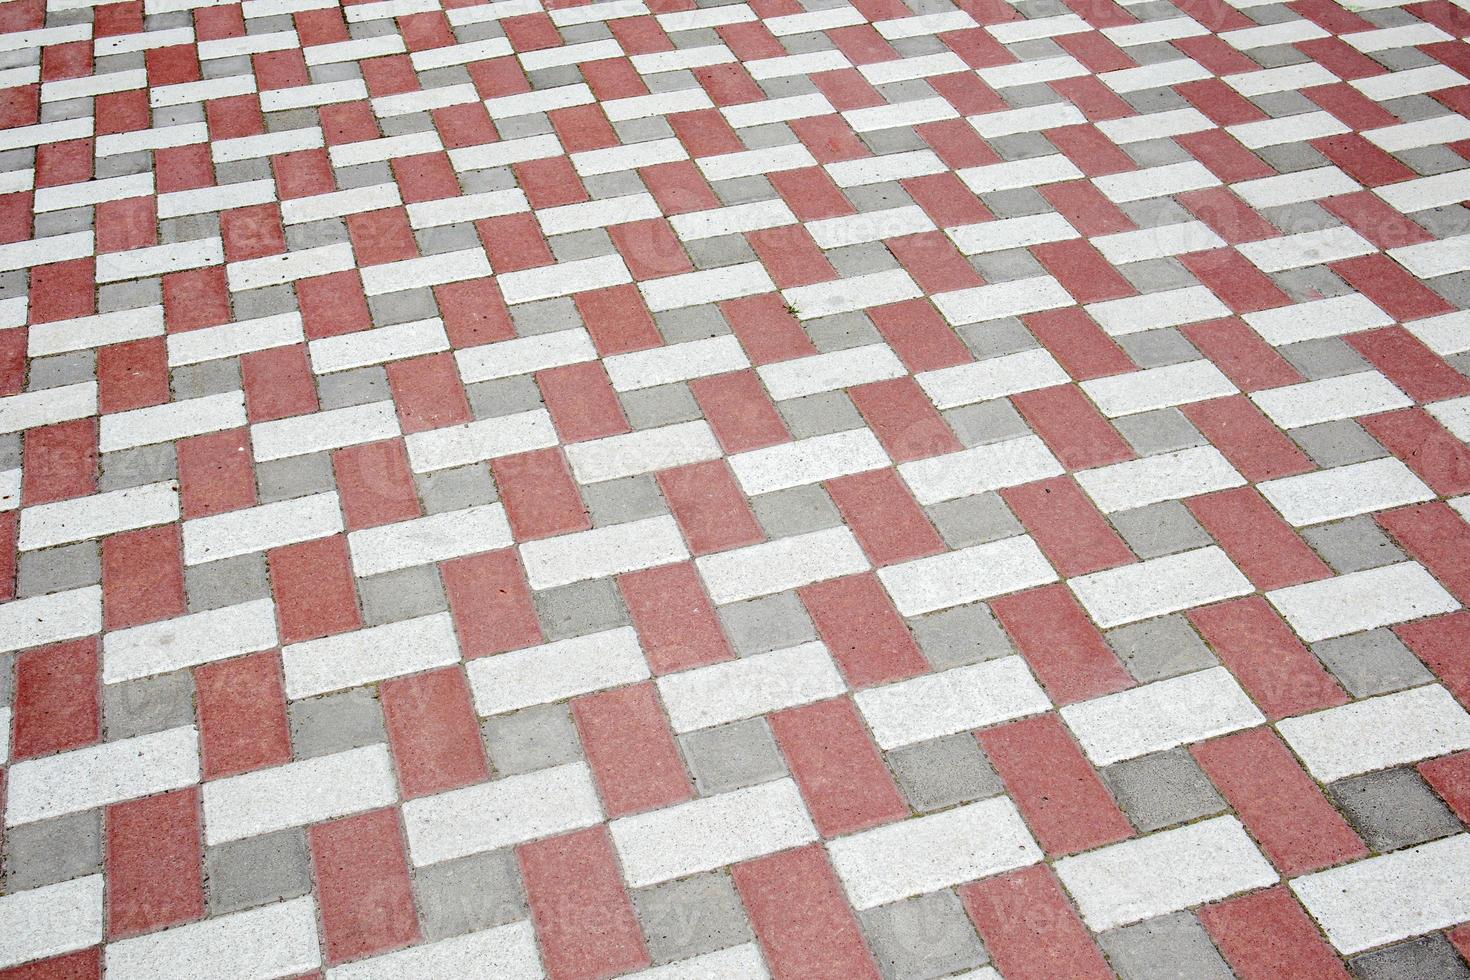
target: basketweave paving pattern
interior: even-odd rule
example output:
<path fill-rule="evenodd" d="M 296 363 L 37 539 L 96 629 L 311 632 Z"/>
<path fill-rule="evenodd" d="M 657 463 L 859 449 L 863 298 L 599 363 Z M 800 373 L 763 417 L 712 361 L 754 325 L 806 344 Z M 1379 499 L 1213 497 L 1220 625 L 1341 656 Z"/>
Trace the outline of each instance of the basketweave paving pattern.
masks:
<path fill-rule="evenodd" d="M 1470 966 L 1470 219 L 1470 14 L 1459 1 L 1001 0 L 634 0 L 563 6 L 536 0 L 130 0 L 11 0 L 0 12 L 0 977 L 1043 977 L 1466 977 Z"/>

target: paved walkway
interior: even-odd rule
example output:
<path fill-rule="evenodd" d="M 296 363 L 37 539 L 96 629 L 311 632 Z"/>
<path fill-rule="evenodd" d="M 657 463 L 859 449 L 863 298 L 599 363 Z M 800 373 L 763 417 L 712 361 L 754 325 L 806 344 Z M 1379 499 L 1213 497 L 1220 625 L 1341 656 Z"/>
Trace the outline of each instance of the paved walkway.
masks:
<path fill-rule="evenodd" d="M 1465 0 L 1015 0 L 618 0 L 577 6 L 531 0 L 11 0 L 0 17 L 0 978 L 747 978 L 1453 978 L 1470 969 L 1470 289 L 1470 11 Z"/>

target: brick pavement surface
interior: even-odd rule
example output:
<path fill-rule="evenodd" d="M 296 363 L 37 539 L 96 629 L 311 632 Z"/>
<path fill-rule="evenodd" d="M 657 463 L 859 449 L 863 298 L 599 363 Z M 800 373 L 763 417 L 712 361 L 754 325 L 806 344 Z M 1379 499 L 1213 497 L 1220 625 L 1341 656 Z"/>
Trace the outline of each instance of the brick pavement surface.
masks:
<path fill-rule="evenodd" d="M 576 5 L 535 0 L 10 0 L 0 18 L 0 978 L 709 978 L 1452 978 L 1470 970 L 1470 212 L 1470 13 L 1464 0 L 747 0 L 622 0 Z"/>

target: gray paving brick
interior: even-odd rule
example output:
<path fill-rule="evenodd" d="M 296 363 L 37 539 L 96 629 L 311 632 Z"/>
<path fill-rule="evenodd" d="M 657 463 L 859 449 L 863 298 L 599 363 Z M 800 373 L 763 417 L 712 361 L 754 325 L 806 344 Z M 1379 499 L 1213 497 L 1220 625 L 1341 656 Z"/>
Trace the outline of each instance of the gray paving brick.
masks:
<path fill-rule="evenodd" d="M 1100 772 L 1126 814 L 1138 829 L 1145 833 L 1224 811 L 1226 803 L 1186 749 L 1178 748 L 1103 767 Z"/>
<path fill-rule="evenodd" d="M 1329 468 L 1386 457 L 1389 453 L 1360 425 L 1351 419 L 1323 423 L 1291 430 L 1289 435 L 1319 467 Z"/>
<path fill-rule="evenodd" d="M 357 588 L 365 626 L 372 626 L 390 623 L 447 610 L 448 604 L 436 565 L 428 564 L 356 579 Z"/>
<path fill-rule="evenodd" d="M 1114 338 L 1118 344 L 1141 369 L 1171 365 L 1199 359 L 1200 353 L 1177 329 L 1165 328 L 1146 331 Z"/>
<path fill-rule="evenodd" d="M 662 497 L 655 479 L 650 473 L 581 487 L 582 495 L 594 526 L 603 527 L 666 514 L 669 510 Z"/>
<path fill-rule="evenodd" d="M 974 736 L 968 732 L 888 751 L 886 758 L 911 806 L 919 812 L 932 812 L 962 803 L 994 796 L 1004 791 L 1004 786 Z"/>
<path fill-rule="evenodd" d="M 961 548 L 1005 538 L 1024 533 L 1024 528 L 1012 513 L 998 493 L 988 492 L 928 506 L 925 511 L 940 533 L 946 544 L 953 548 Z"/>
<path fill-rule="evenodd" d="M 759 717 L 677 736 L 697 788 L 701 797 L 736 789 L 777 778 L 786 773 L 786 767 L 766 719 Z"/>
<path fill-rule="evenodd" d="M 415 481 L 419 497 L 427 514 L 445 513 L 491 503 L 498 499 L 495 485 L 488 465 L 483 462 L 415 475 Z"/>
<path fill-rule="evenodd" d="M 539 390 L 531 376 L 524 375 L 466 385 L 466 391 L 475 419 L 493 418 L 543 408 Z"/>
<path fill-rule="evenodd" d="M 1461 831 L 1461 823 L 1413 768 L 1395 768 L 1338 781 L 1329 786 L 1330 795 L 1371 848 L 1381 852 L 1396 850 Z"/>
<path fill-rule="evenodd" d="M 883 976 L 889 980 L 931 980 L 963 970 L 978 968 L 988 963 L 988 955 L 958 897 L 952 891 L 939 891 L 864 911 L 860 915 L 860 920 Z"/>
<path fill-rule="evenodd" d="M 1208 444 L 1207 440 L 1177 408 L 1168 408 L 1117 419 L 1113 423 L 1120 433 L 1140 455 L 1150 456 Z"/>
<path fill-rule="evenodd" d="M 1301 533 L 1306 540 L 1337 573 L 1345 574 L 1404 561 L 1407 557 L 1369 516 L 1362 516 L 1346 520 L 1304 529 Z"/>
<path fill-rule="evenodd" d="M 748 601 L 721 606 L 717 610 L 727 635 L 736 652 L 742 656 L 790 647 L 817 638 L 816 630 L 795 592 L 787 592 Z"/>
<path fill-rule="evenodd" d="M 505 776 L 538 770 L 578 760 L 581 756 L 581 744 L 569 710 L 563 703 L 537 706 L 483 720 L 481 725 L 482 737 L 492 764 L 500 775 Z"/>
<path fill-rule="evenodd" d="M 295 498 L 311 494 L 334 491 L 336 487 L 329 452 L 320 452 L 285 459 L 256 463 L 256 473 L 260 504 Z"/>
<path fill-rule="evenodd" d="M 1382 694 L 1429 682 L 1434 677 L 1393 632 L 1386 629 L 1380 629 L 1319 642 L 1311 646 L 1312 651 L 1355 698 Z"/>
<path fill-rule="evenodd" d="M 907 620 L 911 630 L 927 659 L 938 669 L 964 665 L 1009 655 L 1014 652 L 1006 635 L 987 606 L 980 602 L 945 610 Z"/>
<path fill-rule="evenodd" d="M 811 484 L 765 494 L 750 498 L 753 509 L 760 524 L 770 538 L 784 537 L 842 525 L 842 516 L 821 485 Z"/>
<path fill-rule="evenodd" d="M 48 594 L 96 584 L 101 581 L 100 547 L 97 541 L 86 541 L 36 551 L 20 552 L 18 556 L 16 578 L 16 594 L 19 599 Z"/>
<path fill-rule="evenodd" d="M 1038 348 L 1040 344 L 1021 320 L 1013 317 L 1004 317 L 958 328 L 957 332 L 977 358 L 983 360 Z"/>
<path fill-rule="evenodd" d="M 297 759 L 305 759 L 387 741 L 381 705 L 372 692 L 364 687 L 289 703 L 288 712 L 292 741 Z"/>
<path fill-rule="evenodd" d="M 627 612 L 613 578 L 590 580 L 558 588 L 539 591 L 534 597 L 543 631 L 548 641 L 589 634 L 626 625 L 629 621 Z"/>
<path fill-rule="evenodd" d="M 539 335 L 582 326 L 582 320 L 573 300 L 564 297 L 519 304 L 511 308 L 511 316 L 519 336 Z"/>
<path fill-rule="evenodd" d="M 1175 676 L 1214 666 L 1218 662 L 1182 615 L 1175 614 L 1124 626 L 1107 632 L 1105 637 L 1130 673 L 1142 683 Z"/>
<path fill-rule="evenodd" d="M 1350 970 L 1360 980 L 1464 980 L 1470 977 L 1470 969 L 1443 934 L 1432 934 L 1413 939 L 1355 957 L 1350 962 Z"/>
<path fill-rule="evenodd" d="M 161 443 L 127 450 L 103 453 L 100 457 L 98 489 L 103 492 L 174 480 L 178 478 L 176 449 L 173 443 Z"/>
<path fill-rule="evenodd" d="M 1099 939 L 1113 967 L 1122 980 L 1229 980 L 1234 976 L 1196 916 L 1189 912 L 1180 912 L 1102 933 Z"/>
<path fill-rule="evenodd" d="M 189 612 L 200 612 L 271 596 L 271 590 L 265 554 L 249 554 L 185 568 L 185 585 Z"/>
<path fill-rule="evenodd" d="M 654 315 L 655 324 L 667 344 L 675 344 L 731 334 L 731 328 L 717 304 L 702 304 L 660 312 Z"/>
<path fill-rule="evenodd" d="M 528 904 L 514 853 L 511 849 L 500 849 L 443 862 L 417 869 L 414 876 L 414 887 L 425 939 L 431 941 L 453 937 L 528 918 Z"/>
<path fill-rule="evenodd" d="M 1212 544 L 1213 540 L 1181 502 L 1165 501 L 1143 507 L 1110 515 L 1112 523 L 1129 546 L 1141 559 L 1150 559 Z"/>
<path fill-rule="evenodd" d="M 702 419 L 703 414 L 688 385 L 683 383 L 676 383 L 620 394 L 620 400 L 629 423 L 635 429 L 651 428 Z"/>
<path fill-rule="evenodd" d="M 154 677 L 103 685 L 103 722 L 106 739 L 113 740 L 151 733 L 195 723 L 194 701 L 195 689 L 192 674 L 185 669 Z"/>
<path fill-rule="evenodd" d="M 778 402 L 777 408 L 785 420 L 794 438 L 799 439 L 851 430 L 864 426 L 863 419 L 847 395 L 840 391 L 833 391 Z"/>
<path fill-rule="evenodd" d="M 655 964 L 670 963 L 748 942 L 754 939 L 744 908 L 728 875 L 722 872 L 708 872 L 633 891 L 632 896 L 636 911 Z"/>
<path fill-rule="evenodd" d="M 1278 352 L 1309 380 L 1319 380 L 1369 370 L 1372 366 L 1342 338 L 1332 337 L 1285 345 L 1278 348 Z"/>
<path fill-rule="evenodd" d="M 322 411 L 389 400 L 392 396 L 385 367 L 377 365 L 364 367 L 322 375 L 317 380 L 319 399 Z"/>
<path fill-rule="evenodd" d="M 204 861 L 206 891 L 210 913 L 216 915 L 239 911 L 309 894 L 313 888 L 305 829 L 291 828 L 206 848 Z"/>
<path fill-rule="evenodd" d="M 7 893 L 26 890 L 99 872 L 102 868 L 101 809 L 94 809 L 32 823 L 6 828 L 4 847 L 4 888 Z"/>
<path fill-rule="evenodd" d="M 883 338 L 865 312 L 853 311 L 810 320 L 803 323 L 804 328 L 818 350 L 824 353 L 883 342 Z M 842 272 L 843 277 L 864 274 L 856 271 Z M 855 256 L 861 254 L 851 249 L 842 249 L 838 252 L 850 252 Z M 867 271 L 879 271 L 893 266 L 874 267 Z M 894 262 L 885 247 L 879 246 L 883 251 Z"/>
<path fill-rule="evenodd" d="M 1009 401 L 1005 399 L 995 399 L 944 411 L 942 415 L 959 440 L 968 448 L 1032 435 L 1032 431 Z"/>

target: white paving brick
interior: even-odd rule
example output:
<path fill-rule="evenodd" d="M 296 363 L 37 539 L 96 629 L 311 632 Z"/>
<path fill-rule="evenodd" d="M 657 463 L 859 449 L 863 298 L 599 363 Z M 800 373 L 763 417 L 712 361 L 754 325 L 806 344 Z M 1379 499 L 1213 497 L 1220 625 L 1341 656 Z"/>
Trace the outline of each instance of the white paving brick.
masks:
<path fill-rule="evenodd" d="M 1413 401 L 1378 371 L 1365 371 L 1341 376 L 1254 392 L 1250 396 L 1259 408 L 1279 427 L 1287 429 L 1379 413 L 1413 405 Z"/>
<path fill-rule="evenodd" d="M 1043 348 L 1020 352 L 920 373 L 914 376 L 938 409 L 942 410 L 1069 382 L 1071 378 L 1050 353 Z"/>
<path fill-rule="evenodd" d="M 102 629 L 102 591 L 100 586 L 87 586 L 82 588 L 0 603 L 0 652 L 7 652 L 95 634 Z"/>
<path fill-rule="evenodd" d="M 398 792 L 387 745 L 377 744 L 206 782 L 201 793 L 205 843 L 211 846 L 292 827 L 303 826 L 395 803 Z"/>
<path fill-rule="evenodd" d="M 109 632 L 104 636 L 102 648 L 103 681 L 108 684 L 161 674 L 271 648 L 278 644 L 274 603 L 269 597 Z"/>
<path fill-rule="evenodd" d="M 475 659 L 469 663 L 467 669 L 477 712 L 483 716 L 492 716 L 647 679 L 650 675 L 636 632 L 629 626 Z"/>
<path fill-rule="evenodd" d="M 1080 386 L 1107 418 L 1115 418 L 1235 394 L 1239 390 L 1212 362 L 1204 359 L 1084 381 Z"/>
<path fill-rule="evenodd" d="M 169 367 L 177 367 L 223 359 L 255 351 L 301 343 L 305 338 L 301 314 L 292 312 L 172 334 L 167 337 Z"/>
<path fill-rule="evenodd" d="M 194 978 L 198 980 L 265 980 L 313 971 L 319 966 L 321 957 L 315 900 L 308 896 L 201 921 L 108 944 L 105 952 L 107 977 L 140 980 L 163 975 Z"/>
<path fill-rule="evenodd" d="M 775 400 L 785 400 L 900 377 L 907 373 L 902 363 L 885 343 L 877 343 L 763 365 L 756 370 Z"/>
<path fill-rule="evenodd" d="M 1246 481 L 1214 446 L 1201 446 L 1113 464 L 1079 472 L 1074 477 L 1105 514 L 1245 485 Z"/>
<path fill-rule="evenodd" d="M 924 506 L 1056 476 L 1064 472 L 1063 468 L 1039 437 L 1026 436 L 900 464 L 898 470 L 920 504 Z"/>
<path fill-rule="evenodd" d="M 405 438 L 411 469 L 417 473 L 431 472 L 557 445 L 558 438 L 549 413 L 544 408 L 409 434 Z"/>
<path fill-rule="evenodd" d="M 1004 282 L 935 294 L 932 298 L 939 311 L 951 325 L 958 326 L 1016 316 L 1072 305 L 1073 299 L 1057 280 L 1050 276 L 1045 275 L 1026 279 Z"/>
<path fill-rule="evenodd" d="M 395 437 L 401 434 L 394 402 L 389 400 L 297 416 L 251 425 L 251 437 L 256 462 L 264 462 L 304 455 Z"/>
<path fill-rule="evenodd" d="M 527 337 L 459 350 L 456 357 L 463 381 L 468 384 L 525 374 L 554 367 L 595 360 L 597 353 L 585 329 L 577 328 L 543 335 Z"/>
<path fill-rule="evenodd" d="M 1280 721 L 1276 727 L 1313 776 L 1324 782 L 1423 760 L 1470 747 L 1470 716 L 1438 683 L 1375 697 Z"/>
<path fill-rule="evenodd" d="M 0 898 L 0 969 L 97 945 L 104 940 L 104 877 L 97 874 L 32 889 L 16 891 Z"/>
<path fill-rule="evenodd" d="M 882 750 L 890 750 L 1051 710 L 1052 704 L 1021 657 L 1011 656 L 954 668 L 856 692 L 853 698 Z"/>
<path fill-rule="evenodd" d="M 150 484 L 24 508 L 21 513 L 17 550 L 21 552 L 99 538 L 122 532 L 176 521 L 180 514 L 178 491 L 172 482 Z"/>
<path fill-rule="evenodd" d="M 604 364 L 615 391 L 634 391 L 743 369 L 749 366 L 750 362 L 739 342 L 732 334 L 608 357 Z"/>
<path fill-rule="evenodd" d="M 519 546 L 531 588 L 539 590 L 685 560 L 690 556 L 675 521 L 668 515 L 599 528 L 526 543 Z"/>
<path fill-rule="evenodd" d="M 1036 863 L 1044 857 L 1010 798 L 1001 796 L 942 812 L 888 824 L 831 841 L 827 845 L 834 867 L 854 907 L 862 910 Z"/>
<path fill-rule="evenodd" d="M 890 304 L 922 296 L 923 292 L 905 270 L 894 269 L 809 285 L 784 289 L 781 293 L 799 320 L 808 320 Z"/>
<path fill-rule="evenodd" d="M 802 645 L 660 676 L 657 685 L 675 733 L 682 733 L 744 719 L 842 694 L 847 688 L 824 644 L 814 641 Z"/>
<path fill-rule="evenodd" d="M 330 968 L 325 975 L 330 980 L 399 980 L 404 977 L 494 977 L 498 980 L 539 980 L 543 975 L 532 922 L 523 920 L 375 956 Z"/>
<path fill-rule="evenodd" d="M 336 534 L 344 529 L 338 493 L 332 491 L 185 521 L 183 525 L 184 560 L 186 565 L 194 565 L 262 551 Z"/>
<path fill-rule="evenodd" d="M 1308 266 L 1321 265 L 1356 256 L 1372 254 L 1378 250 L 1364 238 L 1345 226 L 1340 226 L 1321 230 L 1239 244 L 1235 246 L 1240 253 L 1265 273 L 1274 273 Z"/>
<path fill-rule="evenodd" d="M 665 965 L 651 968 L 627 975 L 628 980 L 768 980 L 769 976 L 758 946 L 753 942 L 699 955 Z"/>
<path fill-rule="evenodd" d="M 367 684 L 393 677 L 457 663 L 459 652 L 450 616 L 447 612 L 428 615 L 293 644 L 282 648 L 286 695 L 293 700 Z"/>
<path fill-rule="evenodd" d="M 1251 593 L 1254 589 L 1223 551 L 1213 545 L 1189 551 L 1093 573 L 1069 580 L 1068 585 L 1098 625 L 1108 628 Z"/>
<path fill-rule="evenodd" d="M 1029 535 L 1017 536 L 885 567 L 878 574 L 903 616 L 912 616 L 1026 589 L 1056 581 L 1057 574 Z"/>
<path fill-rule="evenodd" d="M 655 313 L 692 306 L 718 302 L 773 291 L 775 286 L 761 262 L 749 262 L 742 264 L 686 273 L 639 282 L 639 288 L 650 311 Z"/>
<path fill-rule="evenodd" d="M 90 349 L 128 341 L 164 335 L 163 306 L 147 307 L 34 325 L 29 328 L 27 353 L 31 358 Z"/>
<path fill-rule="evenodd" d="M 1470 917 L 1470 835 L 1462 834 L 1296 878 L 1290 884 L 1294 892 L 1340 953 L 1347 955 L 1455 925 Z"/>
<path fill-rule="evenodd" d="M 1271 345 L 1276 346 L 1343 335 L 1392 324 L 1395 320 L 1366 297 L 1355 292 L 1341 296 L 1332 297 L 1245 314 L 1242 318 Z"/>
<path fill-rule="evenodd" d="M 1175 289 L 1089 304 L 1084 309 L 1111 336 L 1124 336 L 1165 327 L 1177 326 L 1232 315 L 1230 311 L 1210 289 L 1200 286 Z"/>
<path fill-rule="evenodd" d="M 1455 610 L 1460 604 L 1417 562 L 1402 563 L 1358 572 L 1268 592 L 1266 596 L 1298 634 L 1309 642 L 1335 637 Z"/>
<path fill-rule="evenodd" d="M 869 563 L 852 532 L 844 526 L 796 535 L 698 558 L 695 562 L 715 604 L 723 604 L 781 592 L 804 585 L 867 570 Z"/>
<path fill-rule="evenodd" d="M 411 357 L 448 350 L 450 345 L 441 319 L 437 317 L 314 340 L 308 344 L 313 372 L 319 375 L 368 366 Z"/>
<path fill-rule="evenodd" d="M 31 392 L 0 398 L 0 433 L 8 433 L 91 416 L 97 414 L 97 386 L 95 382 L 83 382 L 76 384 Z"/>
<path fill-rule="evenodd" d="M 1399 459 L 1389 457 L 1263 482 L 1258 489 L 1293 526 L 1301 527 L 1434 499 L 1435 494 Z"/>
<path fill-rule="evenodd" d="M 361 577 L 437 562 L 466 555 L 511 546 L 513 540 L 503 504 L 492 503 L 354 531 L 347 535 L 354 574 Z"/>
<path fill-rule="evenodd" d="M 743 491 L 750 496 L 811 484 L 851 474 L 887 467 L 891 461 L 872 431 L 866 427 L 783 443 L 731 456 L 730 465 Z"/>
<path fill-rule="evenodd" d="M 588 485 L 719 458 L 723 453 L 708 422 L 700 419 L 567 445 L 565 452 L 575 478 L 581 484 Z"/>
<path fill-rule="evenodd" d="M 1273 884 L 1279 879 L 1235 816 L 1223 816 L 1111 845 L 1057 861 L 1055 871 L 1073 896 L 1089 929 L 1099 932 Z"/>
<path fill-rule="evenodd" d="M 1215 667 L 1124 690 L 1117 693 L 1064 706 L 1060 713 L 1077 737 L 1089 759 L 1098 767 L 1195 742 L 1262 723 L 1266 720 L 1225 667 Z"/>
<path fill-rule="evenodd" d="M 7 779 L 6 826 L 17 826 L 196 784 L 199 779 L 198 731 L 191 725 L 104 743 L 11 764 Z"/>
<path fill-rule="evenodd" d="M 793 780 L 786 778 L 610 821 L 609 828 L 629 886 L 638 888 L 757 857 L 814 841 L 818 836 Z"/>
<path fill-rule="evenodd" d="M 406 802 L 402 808 L 411 861 L 419 867 L 567 832 L 601 822 L 604 816 L 586 763 L 577 762 L 486 782 Z"/>
<path fill-rule="evenodd" d="M 240 427 L 247 423 L 243 391 L 234 391 L 121 412 L 102 415 L 99 433 L 99 450 L 105 453 L 168 442 L 196 435 Z"/>

